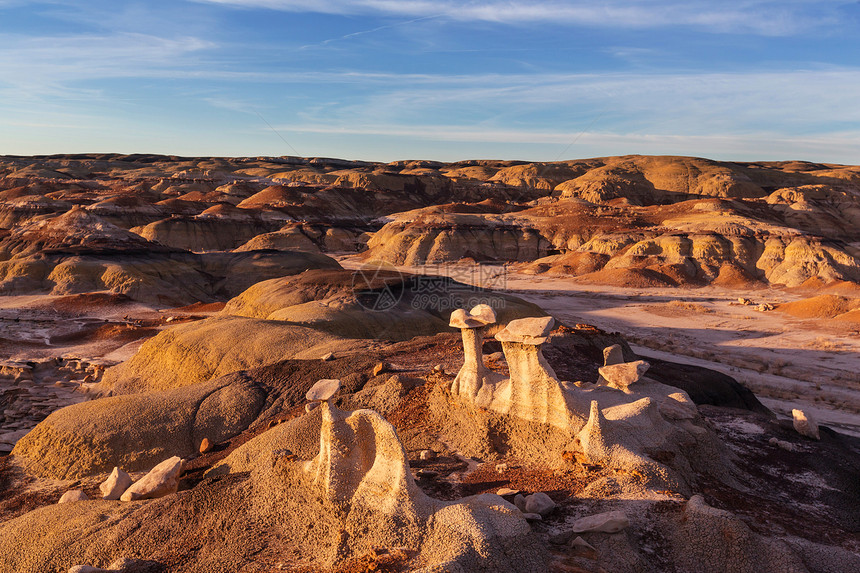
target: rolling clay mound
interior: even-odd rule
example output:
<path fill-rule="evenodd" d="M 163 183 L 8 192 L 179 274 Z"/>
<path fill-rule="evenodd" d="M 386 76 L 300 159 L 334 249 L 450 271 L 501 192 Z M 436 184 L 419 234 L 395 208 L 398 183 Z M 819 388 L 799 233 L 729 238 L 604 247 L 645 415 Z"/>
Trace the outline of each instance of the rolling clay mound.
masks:
<path fill-rule="evenodd" d="M 677 286 L 677 283 L 668 276 L 655 270 L 647 269 L 606 269 L 596 272 L 590 273 L 577 277 L 577 280 L 586 284 L 601 284 L 605 285 L 638 288 L 669 287 Z"/>
<path fill-rule="evenodd" d="M 853 299 L 830 294 L 826 294 L 815 297 L 798 301 L 781 304 L 777 306 L 777 310 L 799 318 L 836 318 L 849 312 L 860 309 L 860 299 Z"/>
<path fill-rule="evenodd" d="M 300 204 L 302 199 L 303 193 L 314 190 L 313 188 L 305 187 L 278 185 L 267 187 L 239 203 L 237 207 L 243 209 L 257 209 L 266 207 L 273 208 L 279 208 L 292 205 Z"/>
<path fill-rule="evenodd" d="M 330 352 L 355 352 L 364 345 L 320 330 L 281 322 L 239 317 L 222 316 L 179 325 L 163 331 L 145 343 L 131 359 L 106 371 L 102 384 L 105 389 L 118 393 L 129 393 L 147 390 L 161 390 L 191 385 L 233 372 L 258 367 L 288 358 L 316 359 Z"/>

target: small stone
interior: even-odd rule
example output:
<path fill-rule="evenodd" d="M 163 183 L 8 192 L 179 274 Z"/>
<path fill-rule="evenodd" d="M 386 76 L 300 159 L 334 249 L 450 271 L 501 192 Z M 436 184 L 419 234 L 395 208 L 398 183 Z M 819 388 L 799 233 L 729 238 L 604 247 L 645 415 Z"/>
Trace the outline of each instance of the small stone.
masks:
<path fill-rule="evenodd" d="M 793 420 L 793 424 L 796 431 L 802 435 L 816 440 L 820 440 L 820 436 L 819 427 L 816 421 L 810 414 L 798 409 L 792 409 Z"/>
<path fill-rule="evenodd" d="M 624 363 L 623 351 L 621 346 L 617 344 L 607 347 L 603 350 L 604 362 L 604 366 L 607 366 Z"/>
<path fill-rule="evenodd" d="M 506 496 L 516 495 L 520 493 L 520 490 L 508 488 L 499 488 L 501 489 L 497 490 L 496 494 L 503 497 Z"/>
<path fill-rule="evenodd" d="M 433 370 L 436 372 L 444 372 L 444 367 L 440 364 L 438 364 L 434 366 Z"/>
<path fill-rule="evenodd" d="M 416 472 L 417 477 L 421 479 L 427 479 L 432 478 L 438 476 L 438 472 L 430 470 L 425 469 L 421 469 Z"/>
<path fill-rule="evenodd" d="M 109 500 L 119 500 L 121 495 L 132 485 L 133 481 L 128 473 L 115 466 L 113 470 L 109 476 L 99 487 L 102 494 L 102 499 Z"/>
<path fill-rule="evenodd" d="M 310 401 L 327 401 L 337 394 L 341 386 L 340 380 L 336 379 L 322 379 L 313 385 L 306 395 L 306 399 Z"/>
<path fill-rule="evenodd" d="M 377 376 L 389 369 L 389 365 L 384 362 L 380 362 L 375 364 L 372 370 L 372 376 Z"/>
<path fill-rule="evenodd" d="M 774 436 L 769 439 L 769 443 L 787 451 L 795 451 L 795 446 L 791 443 L 786 441 L 780 440 Z"/>
<path fill-rule="evenodd" d="M 570 544 L 570 554 L 577 557 L 581 557 L 592 560 L 596 560 L 598 556 L 598 553 L 596 549 L 580 537 L 578 535 Z"/>
<path fill-rule="evenodd" d="M 435 451 L 431 450 L 427 449 L 429 450 L 422 450 L 419 454 L 419 459 L 422 460 L 430 460 L 435 459 L 437 455 Z"/>
<path fill-rule="evenodd" d="M 81 490 L 69 490 L 62 495 L 59 500 L 58 504 L 74 502 L 85 501 L 89 499 L 87 495 Z"/>
<path fill-rule="evenodd" d="M 514 500 L 514 504 L 521 512 L 525 513 L 526 503 L 526 497 L 521 494 L 516 494 Z"/>
<path fill-rule="evenodd" d="M 527 521 L 540 521 L 542 520 L 542 516 L 540 514 L 536 513 L 525 512 L 524 511 L 523 516 Z"/>
<path fill-rule="evenodd" d="M 157 465 L 152 470 L 126 490 L 119 499 L 123 501 L 131 501 L 158 498 L 174 493 L 178 490 L 179 475 L 182 469 L 183 461 L 180 457 L 174 456 Z"/>
<path fill-rule="evenodd" d="M 774 310 L 775 306 L 769 303 L 763 303 L 756 306 L 754 310 L 761 312 L 766 312 Z"/>
<path fill-rule="evenodd" d="M 525 498 L 525 513 L 537 513 L 544 517 L 556 508 L 556 504 L 549 496 L 542 492 L 537 492 L 531 495 L 530 495 Z"/>
<path fill-rule="evenodd" d="M 743 297 L 739 297 L 738 299 L 738 303 L 742 305 L 753 305 L 754 303 L 751 299 Z"/>
<path fill-rule="evenodd" d="M 94 567 L 87 565 L 78 565 L 71 567 L 68 571 L 68 573 L 112 573 L 108 570 Z"/>
<path fill-rule="evenodd" d="M 599 374 L 607 381 L 608 385 L 622 390 L 629 393 L 629 386 L 638 381 L 651 365 L 643 360 L 639 360 L 634 362 L 624 363 L 606 366 L 599 368 Z"/>
<path fill-rule="evenodd" d="M 330 352 L 326 354 L 322 356 L 321 356 L 320 360 L 323 361 L 331 361 L 335 359 L 334 352 Z"/>
<path fill-rule="evenodd" d="M 207 453 L 213 449 L 213 445 L 208 438 L 204 437 L 201 442 L 199 448 L 199 454 L 203 454 Z"/>
<path fill-rule="evenodd" d="M 508 470 L 509 467 L 508 464 L 503 462 L 503 463 L 496 464 L 495 469 L 496 473 L 502 473 Z"/>
<path fill-rule="evenodd" d="M 585 517 L 578 520 L 573 524 L 572 529 L 575 533 L 595 532 L 616 533 L 629 526 L 629 520 L 624 512 L 620 511 L 611 511 Z"/>

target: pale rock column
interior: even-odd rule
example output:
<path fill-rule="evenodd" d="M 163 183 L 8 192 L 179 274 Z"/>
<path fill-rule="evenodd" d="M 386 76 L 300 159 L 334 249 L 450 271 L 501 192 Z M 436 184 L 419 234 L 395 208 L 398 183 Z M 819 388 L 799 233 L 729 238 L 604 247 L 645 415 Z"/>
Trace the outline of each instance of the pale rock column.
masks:
<path fill-rule="evenodd" d="M 503 378 L 488 369 L 483 365 L 482 344 L 487 326 L 496 322 L 496 313 L 491 307 L 485 304 L 480 304 L 468 311 L 464 309 L 458 309 L 451 313 L 449 326 L 461 329 L 464 352 L 464 364 L 458 373 L 451 387 L 452 394 L 466 399 L 483 407 L 487 405 L 491 398 L 493 386 Z M 479 400 L 479 393 L 483 395 Z"/>
<path fill-rule="evenodd" d="M 321 380 L 306 394 L 309 400 L 320 402 L 322 419 L 320 433 L 320 453 L 304 467 L 325 496 L 346 512 L 358 507 L 407 521 L 415 519 L 414 497 L 420 493 L 409 469 L 407 456 L 393 426 L 373 410 L 342 411 L 330 402 L 340 388 L 340 380 Z"/>
<path fill-rule="evenodd" d="M 495 338 L 501 342 L 510 373 L 510 378 L 499 385 L 492 399 L 491 409 L 535 422 L 552 425 L 569 432 L 572 414 L 568 407 L 564 391 L 553 370 L 542 355 L 541 346 L 547 340 L 555 322 L 551 316 L 541 318 L 528 318 L 511 321 L 504 330 L 496 334 Z"/>

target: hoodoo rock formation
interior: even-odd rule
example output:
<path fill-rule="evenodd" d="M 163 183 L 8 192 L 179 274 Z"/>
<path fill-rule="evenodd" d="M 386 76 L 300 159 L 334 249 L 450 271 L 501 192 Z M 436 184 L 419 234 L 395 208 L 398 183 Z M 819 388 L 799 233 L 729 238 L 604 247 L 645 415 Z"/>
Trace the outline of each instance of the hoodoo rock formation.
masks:
<path fill-rule="evenodd" d="M 33 573 L 82 571 L 354 573 L 639 572 L 846 573 L 860 571 L 860 440 L 848 434 L 857 374 L 847 333 L 860 318 L 860 167 L 799 162 L 733 163 L 683 157 L 623 156 L 543 163 L 511 161 L 399 161 L 386 164 L 318 158 L 191 158 L 87 153 L 79 156 L 0 157 L 0 572 Z M 812 381 L 795 378 L 797 365 L 776 363 L 777 346 L 790 337 L 799 358 L 817 367 Z M 706 330 L 710 347 L 677 356 Z M 813 320 L 829 321 L 819 338 L 801 335 Z M 739 347 L 758 354 L 755 369 L 736 357 Z M 801 404 L 800 383 L 816 388 Z M 835 363 L 846 376 L 826 376 Z"/>

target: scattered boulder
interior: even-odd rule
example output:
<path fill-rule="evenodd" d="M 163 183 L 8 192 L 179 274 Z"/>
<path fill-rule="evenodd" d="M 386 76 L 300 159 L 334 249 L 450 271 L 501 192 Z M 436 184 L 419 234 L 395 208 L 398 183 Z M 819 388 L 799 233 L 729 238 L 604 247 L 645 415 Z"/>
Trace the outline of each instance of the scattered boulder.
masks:
<path fill-rule="evenodd" d="M 102 494 L 102 498 L 106 500 L 119 500 L 121 495 L 132 485 L 133 481 L 129 474 L 117 467 L 115 467 L 109 476 L 99 487 Z"/>
<path fill-rule="evenodd" d="M 436 452 L 428 449 L 429 450 L 422 450 L 419 454 L 419 459 L 422 460 L 431 460 L 435 458 L 436 458 Z"/>
<path fill-rule="evenodd" d="M 514 504 L 521 512 L 526 513 L 526 497 L 521 494 L 516 494 L 514 498 Z"/>
<path fill-rule="evenodd" d="M 530 495 L 525 498 L 525 513 L 536 513 L 541 515 L 542 517 L 547 515 L 556 508 L 556 504 L 549 496 L 542 492 L 537 492 Z"/>
<path fill-rule="evenodd" d="M 792 409 L 793 425 L 796 431 L 802 435 L 816 440 L 820 440 L 820 436 L 819 427 L 816 420 L 808 413 L 798 409 Z"/>
<path fill-rule="evenodd" d="M 372 370 L 372 376 L 377 376 L 386 371 L 390 368 L 390 365 L 384 362 L 380 362 L 375 364 Z"/>
<path fill-rule="evenodd" d="M 204 437 L 201 441 L 199 448 L 199 454 L 203 454 L 207 453 L 213 449 L 213 445 L 208 438 Z"/>
<path fill-rule="evenodd" d="M 323 361 L 330 361 L 335 359 L 334 353 L 333 352 L 329 352 L 321 356 L 320 360 Z"/>
<path fill-rule="evenodd" d="M 580 537 L 578 536 L 570 542 L 570 552 L 572 556 L 581 557 L 592 560 L 596 560 L 598 556 L 598 553 L 596 549 Z"/>
<path fill-rule="evenodd" d="M 516 495 L 520 493 L 520 490 L 508 488 L 504 487 L 506 488 L 501 488 L 497 490 L 496 494 L 503 497 L 507 496 Z"/>
<path fill-rule="evenodd" d="M 615 364 L 599 368 L 599 372 L 602 378 L 606 380 L 609 386 L 622 390 L 627 393 L 630 393 L 629 386 L 637 382 L 649 368 L 649 363 L 642 360 L 632 362 Z"/>
<path fill-rule="evenodd" d="M 62 495 L 59 500 L 57 504 L 85 501 L 89 499 L 87 495 L 81 490 L 69 490 Z"/>
<path fill-rule="evenodd" d="M 584 517 L 578 520 L 572 525 L 572 531 L 576 533 L 598 532 L 609 533 L 617 533 L 629 526 L 629 520 L 625 513 L 621 511 L 612 511 Z"/>
<path fill-rule="evenodd" d="M 342 383 L 337 379 L 322 379 L 313 385 L 306 395 L 307 400 L 314 402 L 325 402 L 335 396 L 340 389 Z"/>
<path fill-rule="evenodd" d="M 147 474 L 136 482 L 123 493 L 120 499 L 124 501 L 130 501 L 159 498 L 174 493 L 178 490 L 178 480 L 183 464 L 182 458 L 174 456 L 157 465 Z"/>

